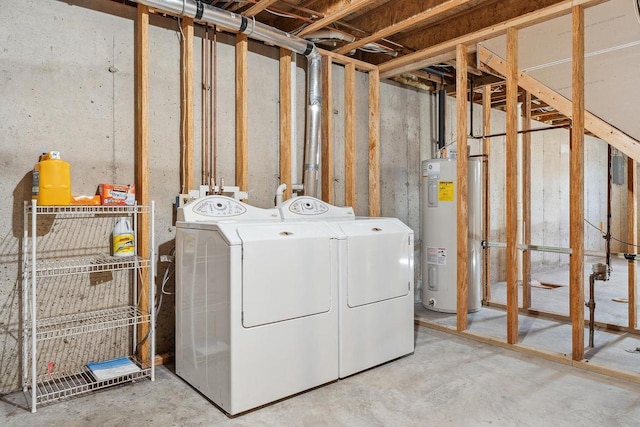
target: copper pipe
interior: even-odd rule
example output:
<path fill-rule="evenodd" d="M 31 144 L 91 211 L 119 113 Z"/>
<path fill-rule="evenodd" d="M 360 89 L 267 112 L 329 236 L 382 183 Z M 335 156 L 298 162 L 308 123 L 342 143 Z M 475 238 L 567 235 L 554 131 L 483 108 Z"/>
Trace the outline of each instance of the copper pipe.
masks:
<path fill-rule="evenodd" d="M 209 27 L 207 23 L 205 27 L 205 37 L 203 41 L 203 55 L 202 60 L 204 69 L 202 78 L 203 82 L 202 100 L 204 107 L 202 118 L 203 128 L 203 149 L 202 153 L 203 167 L 203 177 L 202 184 L 207 185 L 210 178 L 209 168 L 210 170 L 209 159 L 209 135 L 210 129 L 209 110 L 210 106 L 208 102 L 208 91 L 210 91 L 210 86 L 209 75 L 210 71 L 209 48 L 210 41 L 209 38 Z"/>
<path fill-rule="evenodd" d="M 584 304 L 589 308 L 590 315 L 589 322 L 589 347 L 594 348 L 595 313 L 596 304 L 595 299 L 595 281 L 598 280 L 604 281 L 608 279 L 608 266 L 605 264 L 598 263 L 592 265 L 592 273 L 589 278 L 590 292 L 589 301 Z"/>
<path fill-rule="evenodd" d="M 201 39 L 201 56 L 203 59 L 201 63 L 201 75 L 202 83 L 201 90 L 202 94 L 201 99 L 201 117 L 202 115 L 201 124 L 201 152 L 204 152 L 205 140 L 205 119 L 205 102 L 204 91 L 205 85 L 204 81 L 205 75 L 205 63 L 204 59 L 206 47 L 205 39 Z M 205 158 L 206 157 L 202 156 L 201 161 L 201 183 L 204 183 L 206 178 Z"/>
<path fill-rule="evenodd" d="M 216 138 L 217 130 L 217 28 L 214 24 L 213 31 L 212 54 L 213 64 L 212 91 L 210 92 L 210 96 L 212 108 L 212 127 L 213 129 L 211 137 L 212 141 L 212 174 L 211 187 L 215 186 L 215 183 L 217 179 L 217 136 Z"/>

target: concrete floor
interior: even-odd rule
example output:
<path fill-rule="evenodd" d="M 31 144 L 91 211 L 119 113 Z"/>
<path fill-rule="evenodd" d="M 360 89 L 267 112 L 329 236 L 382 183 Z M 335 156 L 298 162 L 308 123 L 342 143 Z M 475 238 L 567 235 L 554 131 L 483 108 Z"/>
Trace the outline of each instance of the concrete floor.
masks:
<path fill-rule="evenodd" d="M 640 352 L 634 350 L 640 349 L 640 336 L 634 334 L 613 332 L 596 328 L 594 335 L 594 348 L 585 349 L 585 359 L 592 363 L 637 374 L 640 373 Z M 627 261 L 613 258 L 612 263 L 612 272 L 608 281 L 595 281 L 596 321 L 615 325 L 628 326 L 628 303 L 613 300 L 628 297 L 628 286 Z M 572 332 L 570 323 L 536 317 L 520 315 L 518 324 L 520 344 L 565 356 L 571 354 Z M 531 277 L 541 283 L 532 287 L 532 309 L 568 315 L 569 299 L 569 275 L 568 268 L 533 273 Z M 479 311 L 468 315 L 469 331 L 506 341 L 506 311 L 484 307 Z M 456 315 L 438 313 L 424 309 L 418 303 L 415 314 L 421 319 L 452 327 L 456 326 Z M 492 302 L 506 303 L 506 287 L 504 282 L 492 283 Z M 591 258 L 585 259 L 585 300 L 589 297 L 588 277 L 591 273 L 591 263 L 604 262 L 604 258 Z M 589 332 L 585 327 L 585 346 L 589 341 Z M 585 319 L 589 319 L 589 310 L 585 306 Z M 522 290 L 519 286 L 519 301 L 522 301 Z M 548 288 L 547 283 L 554 286 Z"/>
<path fill-rule="evenodd" d="M 122 386 L 41 408 L 33 415 L 25 408 L 26 402 L 21 392 L 0 399 L 0 426 L 129 426 L 133 425 L 178 426 L 222 425 L 245 426 L 438 426 L 636 426 L 640 417 L 640 385 L 614 379 L 545 360 L 418 326 L 416 330 L 416 350 L 414 354 L 376 368 L 232 419 L 227 417 L 166 367 L 158 368 L 155 384 L 147 381 L 131 385 Z"/>
<path fill-rule="evenodd" d="M 628 262 L 618 258 L 612 258 L 612 270 L 608 281 L 595 281 L 595 296 L 596 306 L 595 317 L 596 321 L 606 323 L 624 326 L 628 326 L 628 302 L 619 302 L 619 299 L 628 297 Z M 569 315 L 569 271 L 568 267 L 541 272 L 532 271 L 532 279 L 538 282 L 532 286 L 532 308 L 560 314 Z M 593 257 L 587 257 L 584 264 L 585 294 L 585 300 L 589 299 L 589 277 L 592 271 L 592 264 L 605 262 L 605 258 Z M 492 301 L 506 303 L 506 286 L 505 282 L 492 283 Z M 589 310 L 585 306 L 585 319 L 589 318 Z M 522 301 L 521 287 L 519 289 L 519 301 Z"/>

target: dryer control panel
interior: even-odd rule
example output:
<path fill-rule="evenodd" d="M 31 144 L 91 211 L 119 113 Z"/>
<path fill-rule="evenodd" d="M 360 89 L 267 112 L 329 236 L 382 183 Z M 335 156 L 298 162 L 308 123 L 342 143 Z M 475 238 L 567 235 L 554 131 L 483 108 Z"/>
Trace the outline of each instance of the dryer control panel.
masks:
<path fill-rule="evenodd" d="M 280 221 L 280 212 L 276 209 L 264 209 L 255 207 L 225 196 L 213 195 L 196 200 L 178 209 L 178 220 L 189 222 L 213 222 L 235 220 L 271 220 Z"/>
<path fill-rule="evenodd" d="M 302 196 L 290 199 L 278 206 L 280 210 L 283 219 L 334 219 L 338 220 L 355 219 L 352 207 L 338 207 L 324 202 L 315 198 L 307 196 Z"/>

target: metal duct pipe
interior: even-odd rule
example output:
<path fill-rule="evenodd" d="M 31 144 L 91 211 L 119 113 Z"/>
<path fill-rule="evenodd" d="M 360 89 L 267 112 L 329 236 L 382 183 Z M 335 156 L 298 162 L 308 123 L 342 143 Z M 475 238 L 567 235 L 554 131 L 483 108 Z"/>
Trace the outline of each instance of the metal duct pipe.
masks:
<path fill-rule="evenodd" d="M 438 106 L 438 129 L 437 136 L 438 146 L 438 150 L 442 150 L 446 145 L 445 127 L 446 119 L 445 115 L 446 113 L 446 90 L 442 89 L 438 92 L 437 98 Z"/>
<path fill-rule="evenodd" d="M 321 91 L 321 55 L 313 43 L 275 28 L 271 27 L 247 17 L 214 7 L 200 0 L 133 0 L 137 3 L 180 16 L 184 16 L 243 33 L 252 38 L 269 44 L 281 47 L 306 56 L 308 60 L 307 76 L 308 80 L 308 107 L 306 127 L 305 160 L 303 183 L 304 187 L 304 194 L 313 197 L 317 197 L 319 169 L 321 109 L 322 102 Z"/>
<path fill-rule="evenodd" d="M 308 56 L 308 64 L 307 68 L 308 80 L 308 95 L 309 103 L 307 108 L 306 129 L 306 142 L 304 156 L 304 176 L 303 174 L 304 195 L 318 198 L 318 187 L 320 152 L 320 129 L 321 119 L 322 91 L 320 75 L 321 75 L 321 54 L 313 56 Z"/>

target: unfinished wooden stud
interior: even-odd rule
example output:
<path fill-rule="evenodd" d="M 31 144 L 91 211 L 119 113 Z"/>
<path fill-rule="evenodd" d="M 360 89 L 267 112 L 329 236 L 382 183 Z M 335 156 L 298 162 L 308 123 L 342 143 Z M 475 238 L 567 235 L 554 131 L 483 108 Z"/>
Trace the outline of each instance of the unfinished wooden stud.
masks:
<path fill-rule="evenodd" d="M 369 216 L 374 217 L 380 216 L 381 212 L 380 166 L 380 80 L 378 70 L 369 71 Z"/>
<path fill-rule="evenodd" d="M 505 167 L 506 171 L 506 257 L 507 325 L 507 342 L 515 345 L 518 341 L 518 271 L 517 260 L 518 256 L 517 239 L 517 175 L 518 153 L 517 149 L 518 131 L 517 107 L 518 101 L 518 30 L 514 28 L 508 28 L 507 34 L 506 111 L 506 148 L 505 153 L 506 163 Z"/>
<path fill-rule="evenodd" d="M 287 186 L 285 191 L 283 200 L 291 198 L 292 185 L 291 178 L 292 174 L 291 165 L 291 153 L 292 135 L 291 120 L 292 116 L 291 111 L 291 98 L 292 100 L 291 88 L 292 52 L 281 47 L 279 64 L 280 100 L 279 104 L 280 120 L 280 139 L 279 144 L 280 160 L 279 158 L 280 183 Z"/>
<path fill-rule="evenodd" d="M 466 45 L 456 45 L 456 91 L 457 113 L 457 189 L 456 193 L 457 211 L 457 330 L 462 331 L 468 329 L 468 321 L 467 317 L 468 305 L 468 190 L 468 148 L 467 144 L 468 126 L 468 105 L 467 96 L 468 89 L 467 78 L 468 54 Z"/>
<path fill-rule="evenodd" d="M 584 127 L 585 123 L 584 98 L 584 11 L 582 7 L 578 6 L 573 8 L 572 21 L 573 48 L 572 59 L 572 121 L 570 155 L 570 187 L 569 191 L 570 201 L 570 245 L 572 252 L 570 259 L 570 313 L 572 320 L 572 360 L 583 360 L 584 354 L 584 212 Z"/>

